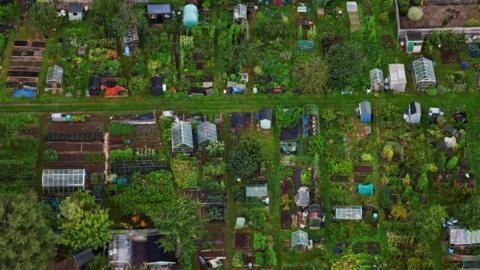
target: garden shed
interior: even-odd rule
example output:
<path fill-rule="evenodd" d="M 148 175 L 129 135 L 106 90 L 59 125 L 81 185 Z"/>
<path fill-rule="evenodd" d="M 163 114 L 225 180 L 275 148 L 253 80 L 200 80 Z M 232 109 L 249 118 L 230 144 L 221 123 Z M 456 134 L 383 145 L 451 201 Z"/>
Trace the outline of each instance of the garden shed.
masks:
<path fill-rule="evenodd" d="M 373 184 L 369 183 L 370 184 L 359 184 L 357 188 L 358 194 L 362 195 L 373 196 L 374 192 L 374 188 Z"/>
<path fill-rule="evenodd" d="M 363 101 L 359 103 L 358 113 L 361 121 L 361 122 L 365 123 L 369 123 L 371 122 L 372 114 L 371 106 L 370 102 L 366 101 Z"/>
<path fill-rule="evenodd" d="M 101 77 L 97 75 L 92 75 L 89 80 L 88 89 L 88 96 L 98 96 L 101 94 L 102 88 L 102 82 L 103 82 Z"/>
<path fill-rule="evenodd" d="M 271 126 L 273 113 L 272 109 L 268 108 L 262 108 L 257 114 L 257 121 L 259 121 L 260 127 L 262 129 L 271 129 Z"/>
<path fill-rule="evenodd" d="M 384 89 L 384 76 L 382 70 L 375 68 L 370 71 L 370 86 L 373 91 L 380 91 Z"/>
<path fill-rule="evenodd" d="M 118 234 L 112 236 L 112 240 L 109 245 L 108 253 L 109 259 L 109 265 L 111 269 L 126 269 L 131 266 L 132 256 L 132 244 L 129 236 L 125 234 Z"/>
<path fill-rule="evenodd" d="M 404 120 L 408 123 L 411 124 L 413 124 L 420 123 L 421 117 L 421 107 L 419 103 L 417 102 L 413 102 L 409 104 L 403 115 Z"/>
<path fill-rule="evenodd" d="M 394 92 L 405 92 L 407 81 L 405 69 L 405 66 L 402 64 L 389 64 L 389 77 L 390 89 Z"/>
<path fill-rule="evenodd" d="M 188 29 L 189 29 L 198 24 L 199 20 L 199 14 L 197 6 L 196 6 L 192 4 L 187 4 L 189 5 L 184 6 L 183 11 L 183 18 L 182 22 L 184 27 Z"/>
<path fill-rule="evenodd" d="M 69 194 L 73 193 L 78 190 L 85 190 L 86 170 L 84 169 L 44 169 L 42 173 L 42 188 L 45 193 L 56 194 Z"/>
<path fill-rule="evenodd" d="M 300 230 L 299 230 L 291 233 L 291 249 L 298 248 L 305 250 L 303 249 L 308 249 L 309 245 L 308 233 L 304 231 Z"/>
<path fill-rule="evenodd" d="M 307 207 L 310 203 L 310 199 L 309 188 L 305 186 L 303 186 L 298 189 L 296 194 L 295 197 L 295 202 L 298 207 Z"/>
<path fill-rule="evenodd" d="M 253 198 L 262 199 L 268 197 L 268 190 L 266 182 L 265 184 L 260 184 L 247 186 L 246 189 L 246 197 L 249 198 Z"/>
<path fill-rule="evenodd" d="M 405 40 L 405 49 L 407 53 L 420 53 L 422 49 L 423 39 L 422 35 L 420 32 L 416 31 L 410 31 L 406 33 Z"/>
<path fill-rule="evenodd" d="M 149 4 L 151 5 L 147 5 L 147 14 L 149 19 L 149 23 L 151 24 L 155 24 L 162 23 L 171 16 L 172 12 L 171 5 L 169 4 Z"/>
<path fill-rule="evenodd" d="M 194 148 L 192 131 L 192 127 L 190 122 L 181 121 L 177 121 L 172 124 L 171 134 L 172 136 L 172 152 L 177 153 L 192 153 Z"/>
<path fill-rule="evenodd" d="M 311 204 L 308 209 L 309 215 L 309 225 L 310 229 L 319 229 L 324 226 L 323 225 L 325 220 L 325 214 L 320 205 L 316 204 Z"/>
<path fill-rule="evenodd" d="M 334 208 L 335 214 L 334 219 L 339 220 L 361 220 L 362 218 L 363 213 L 362 206 L 338 206 Z"/>
<path fill-rule="evenodd" d="M 233 16 L 235 21 L 240 22 L 243 20 L 247 20 L 248 13 L 247 6 L 243 4 L 237 4 L 239 5 L 235 5 L 233 11 Z"/>
<path fill-rule="evenodd" d="M 77 267 L 81 268 L 88 264 L 94 257 L 95 256 L 91 249 L 86 249 L 88 250 L 85 250 L 72 256 Z"/>
<path fill-rule="evenodd" d="M 82 4 L 78 3 L 69 3 L 68 8 L 68 17 L 69 21 L 72 21 L 83 20 L 83 8 Z"/>
<path fill-rule="evenodd" d="M 206 144 L 210 142 L 216 142 L 217 140 L 217 128 L 215 124 L 207 121 L 205 121 L 197 125 L 197 140 L 199 145 Z"/>
<path fill-rule="evenodd" d="M 133 51 L 137 46 L 138 48 L 139 40 L 139 36 L 138 31 L 136 27 L 131 27 L 123 38 L 123 47 L 126 51 L 128 47 L 128 52 Z M 124 54 L 128 56 L 128 54 L 126 53 Z"/>
<path fill-rule="evenodd" d="M 151 79 L 151 95 L 154 96 L 159 96 L 163 95 L 163 79 L 159 76 L 153 76 Z"/>
<path fill-rule="evenodd" d="M 451 245 L 458 246 L 475 245 L 480 244 L 480 230 L 471 231 L 459 227 L 453 226 L 449 228 L 449 244 Z"/>
<path fill-rule="evenodd" d="M 423 57 L 413 60 L 413 75 L 415 86 L 416 91 L 424 91 L 436 86 L 436 80 L 433 61 Z"/>
<path fill-rule="evenodd" d="M 55 92 L 60 89 L 62 88 L 63 78 L 64 69 L 61 67 L 57 65 L 53 65 L 48 68 L 46 78 L 46 84 L 45 91 L 48 92 Z"/>

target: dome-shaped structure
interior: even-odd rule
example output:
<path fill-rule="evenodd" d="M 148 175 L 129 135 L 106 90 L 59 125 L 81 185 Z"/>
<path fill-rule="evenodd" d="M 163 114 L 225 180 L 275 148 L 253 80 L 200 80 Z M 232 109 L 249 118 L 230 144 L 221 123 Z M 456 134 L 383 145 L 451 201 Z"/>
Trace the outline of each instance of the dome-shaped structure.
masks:
<path fill-rule="evenodd" d="M 198 24 L 199 18 L 199 14 L 198 9 L 195 5 L 191 4 L 187 4 L 189 5 L 184 6 L 183 11 L 183 26 L 187 28 L 191 28 L 196 25 Z"/>

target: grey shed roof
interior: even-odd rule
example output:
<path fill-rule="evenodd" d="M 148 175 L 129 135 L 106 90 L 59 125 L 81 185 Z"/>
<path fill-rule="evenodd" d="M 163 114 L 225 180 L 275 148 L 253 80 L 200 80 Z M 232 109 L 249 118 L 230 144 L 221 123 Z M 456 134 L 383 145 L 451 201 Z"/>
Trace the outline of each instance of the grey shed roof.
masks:
<path fill-rule="evenodd" d="M 73 13 L 79 13 L 83 11 L 83 6 L 79 3 L 70 3 L 68 6 L 68 12 Z"/>
<path fill-rule="evenodd" d="M 150 14 L 167 14 L 172 12 L 170 4 L 153 4 L 151 5 L 147 5 L 147 13 Z"/>
<path fill-rule="evenodd" d="M 44 169 L 42 175 L 42 187 L 75 187 L 73 186 L 83 187 L 85 186 L 86 170 L 84 169 Z"/>
<path fill-rule="evenodd" d="M 362 218 L 362 207 L 360 206 L 338 206 L 340 207 L 335 207 L 335 218 L 338 220 L 361 220 Z"/>
<path fill-rule="evenodd" d="M 197 134 L 198 144 L 202 144 L 206 142 L 215 141 L 217 141 L 217 129 L 216 125 L 207 121 L 204 121 L 197 126 Z"/>
<path fill-rule="evenodd" d="M 58 82 L 56 83 L 62 84 L 63 78 L 64 69 L 61 67 L 57 65 L 54 65 L 49 67 L 47 72 L 46 81 L 47 83 L 52 82 Z"/>
<path fill-rule="evenodd" d="M 370 102 L 366 101 L 363 101 L 359 103 L 360 115 L 367 114 L 371 114 L 371 106 Z"/>
<path fill-rule="evenodd" d="M 411 41 L 423 41 L 423 39 L 421 33 L 417 31 L 408 31 L 406 35 L 408 40 Z"/>
<path fill-rule="evenodd" d="M 193 148 L 193 142 L 192 127 L 190 122 L 180 121 L 172 123 L 172 147 L 174 148 L 178 146 L 184 145 Z"/>
<path fill-rule="evenodd" d="M 88 249 L 74 255 L 73 257 L 76 263 L 79 267 L 83 267 L 84 266 L 94 258 L 94 255 L 91 249 Z"/>
<path fill-rule="evenodd" d="M 426 81 L 431 81 L 435 82 L 436 78 L 434 70 L 433 62 L 426 58 L 422 57 L 413 61 L 413 68 L 415 80 L 415 82 Z"/>
<path fill-rule="evenodd" d="M 295 202 L 297 206 L 304 207 L 308 206 L 310 202 L 309 191 L 308 187 L 303 186 L 299 188 L 295 197 Z"/>
<path fill-rule="evenodd" d="M 272 109 L 268 108 L 262 108 L 259 112 L 259 120 L 272 120 L 273 113 Z"/>
<path fill-rule="evenodd" d="M 246 189 L 246 197 L 257 198 L 263 198 L 268 196 L 268 191 L 267 184 L 264 184 L 262 185 L 247 186 Z"/>
<path fill-rule="evenodd" d="M 308 235 L 305 231 L 299 230 L 297 231 L 292 232 L 291 237 L 291 246 L 292 248 L 300 246 L 307 247 L 309 246 L 309 242 Z"/>

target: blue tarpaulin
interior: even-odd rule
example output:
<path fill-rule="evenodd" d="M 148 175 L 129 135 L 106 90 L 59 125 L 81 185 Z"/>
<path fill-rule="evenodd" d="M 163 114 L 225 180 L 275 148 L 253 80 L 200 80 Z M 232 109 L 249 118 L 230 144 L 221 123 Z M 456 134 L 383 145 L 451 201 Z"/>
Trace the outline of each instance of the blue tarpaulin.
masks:
<path fill-rule="evenodd" d="M 19 98 L 32 98 L 36 97 L 36 89 L 15 89 L 12 94 L 12 97 Z"/>
<path fill-rule="evenodd" d="M 374 193 L 374 188 L 373 184 L 359 184 L 358 187 L 358 193 L 361 195 L 365 195 L 372 196 Z"/>

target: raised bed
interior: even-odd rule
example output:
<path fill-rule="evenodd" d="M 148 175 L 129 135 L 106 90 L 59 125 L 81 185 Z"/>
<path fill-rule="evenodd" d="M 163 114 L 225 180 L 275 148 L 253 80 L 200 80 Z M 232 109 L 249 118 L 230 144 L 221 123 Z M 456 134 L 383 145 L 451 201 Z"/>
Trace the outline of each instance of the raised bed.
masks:
<path fill-rule="evenodd" d="M 252 248 L 252 240 L 250 236 L 250 234 L 241 232 L 235 232 L 234 241 L 234 249 L 237 250 L 251 250 Z"/>
<path fill-rule="evenodd" d="M 373 172 L 373 168 L 372 166 L 364 165 L 354 165 L 353 171 L 355 172 L 353 173 L 370 174 Z"/>
<path fill-rule="evenodd" d="M 335 175 L 331 175 L 333 176 L 330 176 L 331 181 L 340 183 L 344 183 L 348 182 L 349 177 L 347 176 Z"/>

